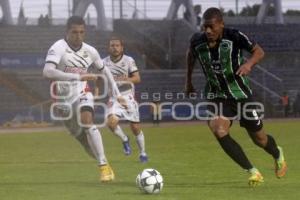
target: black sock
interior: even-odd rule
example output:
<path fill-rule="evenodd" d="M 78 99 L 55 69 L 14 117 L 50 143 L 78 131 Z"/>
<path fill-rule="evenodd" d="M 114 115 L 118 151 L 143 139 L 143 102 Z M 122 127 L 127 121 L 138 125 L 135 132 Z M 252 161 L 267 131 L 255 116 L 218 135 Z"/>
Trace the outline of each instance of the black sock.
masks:
<path fill-rule="evenodd" d="M 279 148 L 278 150 L 277 145 L 274 139 L 271 135 L 267 135 L 268 139 L 266 146 L 264 148 L 265 151 L 272 155 L 274 159 L 278 159 L 279 157 Z"/>
<path fill-rule="evenodd" d="M 243 151 L 241 147 L 235 140 L 231 138 L 229 134 L 219 139 L 218 140 L 221 146 L 227 155 L 228 155 L 238 164 L 244 169 L 248 170 L 254 167 L 252 165 Z"/>

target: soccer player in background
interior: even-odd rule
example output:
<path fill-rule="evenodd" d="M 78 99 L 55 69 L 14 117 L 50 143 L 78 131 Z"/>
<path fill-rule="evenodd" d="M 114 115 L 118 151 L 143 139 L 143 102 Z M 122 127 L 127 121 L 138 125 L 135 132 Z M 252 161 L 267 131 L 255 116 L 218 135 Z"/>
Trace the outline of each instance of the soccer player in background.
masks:
<path fill-rule="evenodd" d="M 113 98 L 110 98 L 108 104 L 107 125 L 114 134 L 120 137 L 123 143 L 123 148 L 125 155 L 131 155 L 131 149 L 128 136 L 124 132 L 120 126 L 119 123 L 120 120 L 126 120 L 130 122 L 130 127 L 134 136 L 135 134 L 137 144 L 140 152 L 139 157 L 140 161 L 143 163 L 148 161 L 148 157 L 145 151 L 145 141 L 143 132 L 140 127 L 139 106 L 135 99 L 134 95 L 134 88 L 133 84 L 137 84 L 141 81 L 138 69 L 134 59 L 131 57 L 124 54 L 124 47 L 123 40 L 118 37 L 112 37 L 109 42 L 108 50 L 109 56 L 103 59 L 104 64 L 111 72 L 118 84 L 118 87 L 123 97 L 127 104 L 127 110 L 117 101 Z"/>
<path fill-rule="evenodd" d="M 223 18 L 220 10 L 216 8 L 210 8 L 205 11 L 203 18 L 204 22 L 202 27 L 203 33 L 198 32 L 193 35 L 190 41 L 190 46 L 187 52 L 186 92 L 190 93 L 194 92 L 194 88 L 192 84 L 192 74 L 196 60 L 198 60 L 206 77 L 207 82 L 205 90 L 207 101 L 215 106 L 208 106 L 208 112 L 213 113 L 208 121 L 208 125 L 226 154 L 231 157 L 234 161 L 250 174 L 248 181 L 250 186 L 254 186 L 258 185 L 264 181 L 263 177 L 259 170 L 251 164 L 241 147 L 229 134 L 230 128 L 232 124 L 232 118 L 238 114 L 238 104 L 240 104 L 242 109 L 240 113 L 246 112 L 239 119 L 241 127 L 244 127 L 255 144 L 262 148 L 274 158 L 275 162 L 275 174 L 279 179 L 285 175 L 287 168 L 282 148 L 277 145 L 273 137 L 265 132 L 262 121 L 257 113 L 256 106 L 250 106 L 254 101 L 252 97 L 252 93 L 247 76 L 251 71 L 252 67 L 264 57 L 264 52 L 260 46 L 252 41 L 244 34 L 237 30 L 233 29 L 225 28 Z M 243 49 L 247 51 L 252 55 L 247 61 L 243 61 L 242 53 Z M 247 103 L 250 103 L 246 110 L 244 110 Z"/>
<path fill-rule="evenodd" d="M 115 98 L 121 95 L 109 70 L 104 66 L 99 54 L 95 48 L 83 42 L 85 34 L 85 22 L 81 17 L 73 16 L 68 19 L 67 24 L 66 37 L 54 43 L 50 48 L 47 55 L 43 73 L 44 76 L 55 82 L 55 95 L 62 98 L 56 100 L 57 105 L 55 107 L 61 116 L 71 116 L 71 118 L 63 121 L 69 131 L 81 144 L 89 154 L 98 161 L 98 163 L 100 174 L 100 180 L 104 182 L 114 180 L 114 173 L 109 164 L 106 158 L 102 141 L 101 133 L 94 124 L 93 120 L 94 110 L 94 98 L 88 86 L 87 81 L 96 81 L 98 75 L 87 72 L 90 65 L 94 65 L 97 71 L 107 77 L 109 85 L 112 89 Z M 66 81 L 63 83 L 58 81 Z"/>

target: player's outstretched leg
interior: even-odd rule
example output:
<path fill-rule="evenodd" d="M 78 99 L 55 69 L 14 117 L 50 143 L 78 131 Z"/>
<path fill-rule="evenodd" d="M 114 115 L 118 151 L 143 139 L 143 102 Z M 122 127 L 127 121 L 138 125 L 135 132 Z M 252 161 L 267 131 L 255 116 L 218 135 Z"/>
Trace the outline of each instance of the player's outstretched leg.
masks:
<path fill-rule="evenodd" d="M 248 159 L 241 147 L 233 138 L 231 138 L 229 134 L 228 134 L 223 137 L 218 139 L 219 142 L 221 146 L 227 155 L 229 156 L 238 164 L 244 169 L 248 171 L 250 174 L 248 181 L 249 186 L 254 187 L 260 185 L 263 181 L 263 177 L 259 171 L 254 167 L 253 166 Z"/>
<path fill-rule="evenodd" d="M 277 178 L 281 178 L 284 176 L 285 176 L 287 169 L 287 164 L 285 160 L 283 151 L 281 147 L 277 146 L 275 139 L 270 135 L 266 134 L 264 130 L 262 129 L 256 132 L 252 132 L 248 130 L 248 133 L 251 137 L 255 144 L 256 144 L 261 147 L 274 158 L 275 166 L 275 174 Z"/>
<path fill-rule="evenodd" d="M 78 142 L 83 146 L 88 155 L 94 159 L 97 159 L 95 155 L 96 155 L 96 154 L 90 146 L 87 139 L 87 135 L 83 132 L 85 131 L 82 131 L 81 134 L 75 137 Z"/>
<path fill-rule="evenodd" d="M 253 166 L 244 152 L 241 146 L 230 136 L 229 131 L 231 123 L 229 120 L 222 117 L 220 117 L 210 121 L 208 125 L 212 132 L 215 136 L 219 143 L 222 148 L 227 155 L 242 168 L 249 172 L 250 176 L 248 180 L 248 184 L 251 186 L 256 186 L 263 182 L 263 178 L 259 171 L 254 167 Z"/>

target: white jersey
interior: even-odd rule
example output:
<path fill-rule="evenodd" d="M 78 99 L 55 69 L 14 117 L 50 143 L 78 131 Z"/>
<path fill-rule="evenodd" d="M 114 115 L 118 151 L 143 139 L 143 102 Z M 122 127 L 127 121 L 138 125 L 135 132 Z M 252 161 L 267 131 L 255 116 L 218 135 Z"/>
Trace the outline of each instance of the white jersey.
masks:
<path fill-rule="evenodd" d="M 124 99 L 126 100 L 128 109 L 125 109 L 117 100 L 113 99 L 110 99 L 108 105 L 108 111 L 107 116 L 111 115 L 109 114 L 114 114 L 118 116 L 121 120 L 126 120 L 134 122 L 138 122 L 140 121 L 138 103 L 135 101 L 133 88 L 129 84 L 123 83 L 118 83 L 118 87 Z M 121 76 L 130 77 L 131 74 L 138 71 L 137 65 L 132 57 L 125 55 L 123 55 L 121 59 L 117 62 L 113 62 L 109 56 L 103 59 L 104 65 L 106 67 L 110 70 L 113 76 Z"/>
<path fill-rule="evenodd" d="M 47 55 L 46 59 L 46 63 L 53 63 L 56 65 L 56 69 L 62 71 L 66 73 L 79 74 L 83 74 L 87 73 L 89 67 L 93 64 L 99 70 L 103 70 L 103 63 L 101 59 L 99 54 L 95 48 L 85 43 L 82 43 L 82 47 L 77 50 L 75 50 L 71 47 L 68 44 L 65 39 L 61 39 L 54 43 L 50 48 Z M 80 81 L 68 81 L 64 84 L 56 85 L 56 89 L 55 94 L 60 97 L 65 97 L 64 100 L 73 103 L 80 95 L 83 92 L 88 88 L 86 81 Z"/>
<path fill-rule="evenodd" d="M 138 71 L 138 69 L 134 59 L 132 57 L 125 55 L 123 55 L 121 59 L 117 62 L 113 62 L 109 56 L 103 59 L 103 62 L 106 67 L 110 70 L 113 76 L 123 76 L 130 77 L 131 74 Z M 118 83 L 118 87 L 121 93 L 127 93 L 132 90 L 131 86 L 125 83 L 126 84 Z"/>

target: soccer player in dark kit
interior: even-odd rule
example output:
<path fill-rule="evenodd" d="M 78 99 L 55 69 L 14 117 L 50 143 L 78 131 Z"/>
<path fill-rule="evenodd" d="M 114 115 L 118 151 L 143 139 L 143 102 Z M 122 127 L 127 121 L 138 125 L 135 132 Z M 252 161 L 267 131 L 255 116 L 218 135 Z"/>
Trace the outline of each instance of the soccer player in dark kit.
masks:
<path fill-rule="evenodd" d="M 241 147 L 230 135 L 229 133 L 233 118 L 238 118 L 241 127 L 244 127 L 255 144 L 262 148 L 274 158 L 275 162 L 275 175 L 279 178 L 283 177 L 286 173 L 287 169 L 287 165 L 285 161 L 282 148 L 277 145 L 274 138 L 265 132 L 261 118 L 257 112 L 257 108 L 252 97 L 252 93 L 247 76 L 251 71 L 252 67 L 264 57 L 264 52 L 260 46 L 251 40 L 244 34 L 237 30 L 233 29 L 225 28 L 221 11 L 217 8 L 208 8 L 203 15 L 202 32 L 195 33 L 190 40 L 190 46 L 187 52 L 187 63 L 186 92 L 190 93 L 194 92 L 194 88 L 192 84 L 192 75 L 196 60 L 198 60 L 206 77 L 207 83 L 205 89 L 206 98 L 209 103 L 207 110 L 209 114 L 208 125 L 211 131 L 215 136 L 225 153 L 229 156 L 239 165 L 251 175 L 248 180 L 249 186 L 254 186 L 258 185 L 264 181 L 263 177 L 259 170 L 251 164 Z M 247 61 L 243 60 L 242 51 L 247 50 L 251 55 Z"/>

